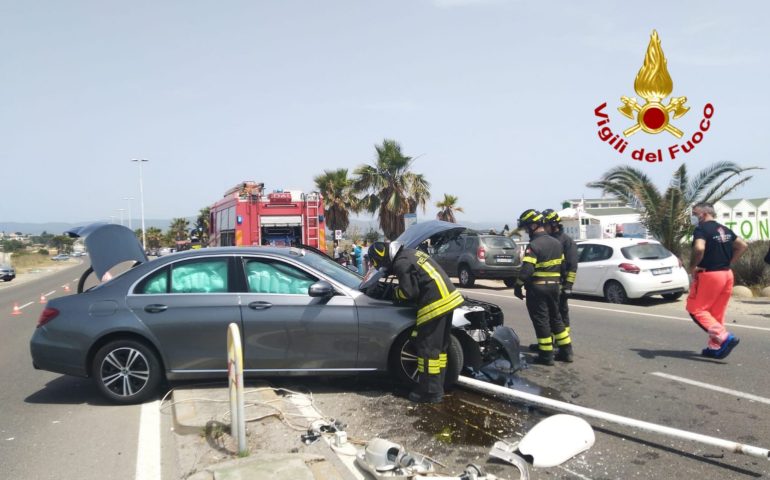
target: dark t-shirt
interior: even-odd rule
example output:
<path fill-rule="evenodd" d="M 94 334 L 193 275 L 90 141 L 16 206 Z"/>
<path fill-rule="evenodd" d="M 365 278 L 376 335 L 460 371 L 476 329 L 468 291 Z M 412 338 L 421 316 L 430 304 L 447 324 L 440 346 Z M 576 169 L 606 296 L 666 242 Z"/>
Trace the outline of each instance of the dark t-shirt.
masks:
<path fill-rule="evenodd" d="M 720 270 L 725 270 L 730 268 L 730 261 L 733 255 L 733 242 L 737 237 L 731 229 L 712 220 L 703 223 L 696 227 L 693 234 L 693 242 L 698 239 L 703 239 L 705 242 L 705 250 L 703 260 L 696 266 L 706 269 L 707 271 Z"/>

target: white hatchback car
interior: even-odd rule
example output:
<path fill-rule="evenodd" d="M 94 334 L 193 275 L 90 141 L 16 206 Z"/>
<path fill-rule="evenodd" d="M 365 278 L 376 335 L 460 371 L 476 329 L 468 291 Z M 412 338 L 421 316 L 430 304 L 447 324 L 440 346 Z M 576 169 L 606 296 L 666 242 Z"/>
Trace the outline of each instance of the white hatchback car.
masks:
<path fill-rule="evenodd" d="M 610 303 L 626 303 L 629 298 L 638 298 L 659 295 L 666 299 L 676 300 L 689 290 L 689 276 L 681 261 L 658 242 L 654 240 L 621 237 L 619 238 L 587 240 L 577 242 L 578 260 L 578 268 L 573 290 L 575 294 L 602 296 Z"/>

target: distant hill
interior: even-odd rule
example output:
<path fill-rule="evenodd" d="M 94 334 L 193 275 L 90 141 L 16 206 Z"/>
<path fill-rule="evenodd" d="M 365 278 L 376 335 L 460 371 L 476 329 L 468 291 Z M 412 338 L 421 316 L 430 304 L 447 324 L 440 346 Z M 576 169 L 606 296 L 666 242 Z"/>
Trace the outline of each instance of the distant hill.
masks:
<path fill-rule="evenodd" d="M 74 223 L 56 222 L 37 223 L 27 222 L 0 222 L 0 232 L 11 233 L 19 232 L 23 234 L 39 235 L 45 232 L 56 235 L 61 234 L 71 228 L 94 223 L 94 221 L 72 222 Z M 371 229 L 380 231 L 377 218 L 351 218 L 349 228 L 357 228 L 363 235 Z M 494 229 L 500 233 L 506 222 L 495 223 L 491 222 L 471 222 L 459 221 L 458 224 L 477 230 L 485 230 Z M 154 227 L 164 231 L 168 230 L 172 220 L 145 219 L 146 228 Z M 136 229 L 140 228 L 140 222 L 135 219 L 132 222 L 132 228 Z M 429 217 L 418 217 L 418 222 L 421 222 L 434 219 Z M 196 221 L 194 217 L 187 218 L 192 225 Z M 515 224 L 511 221 L 508 228 L 515 228 Z"/>
<path fill-rule="evenodd" d="M 0 232 L 11 233 L 19 232 L 23 234 L 35 235 L 39 235 L 45 232 L 56 235 L 62 234 L 69 229 L 79 226 L 87 225 L 91 223 L 95 223 L 95 221 L 88 221 L 68 223 L 60 222 L 33 223 L 29 222 L 4 222 L 0 221 Z M 164 231 L 170 227 L 171 220 L 166 220 L 146 219 L 145 224 L 146 228 L 156 227 Z M 132 229 L 140 228 L 141 222 L 134 219 L 132 222 Z M 193 224 L 195 219 L 191 217 L 189 219 Z"/>

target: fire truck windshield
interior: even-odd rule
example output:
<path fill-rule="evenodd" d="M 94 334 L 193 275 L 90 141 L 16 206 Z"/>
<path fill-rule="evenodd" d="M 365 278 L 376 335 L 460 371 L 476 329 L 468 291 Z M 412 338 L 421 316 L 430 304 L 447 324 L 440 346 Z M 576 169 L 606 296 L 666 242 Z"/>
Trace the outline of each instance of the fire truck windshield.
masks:
<path fill-rule="evenodd" d="M 291 253 L 296 256 L 296 260 L 309 266 L 323 273 L 338 282 L 352 289 L 357 289 L 362 281 L 362 277 L 355 272 L 346 268 L 327 256 L 318 254 L 309 250 L 298 248 L 292 248 Z"/>

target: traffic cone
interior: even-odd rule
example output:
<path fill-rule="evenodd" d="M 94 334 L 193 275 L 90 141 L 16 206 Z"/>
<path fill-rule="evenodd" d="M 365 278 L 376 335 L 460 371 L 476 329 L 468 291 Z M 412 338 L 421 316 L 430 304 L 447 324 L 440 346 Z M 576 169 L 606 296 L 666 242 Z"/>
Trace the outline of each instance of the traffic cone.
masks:
<path fill-rule="evenodd" d="M 19 307 L 17 302 L 14 302 L 14 306 L 13 308 L 12 315 L 21 315 L 21 310 Z"/>
<path fill-rule="evenodd" d="M 39 302 L 41 304 L 45 304 L 47 301 L 45 295 L 41 294 Z"/>
<path fill-rule="evenodd" d="M 70 290 L 69 284 L 67 284 L 63 285 L 63 287 L 65 292 L 69 292 Z"/>

